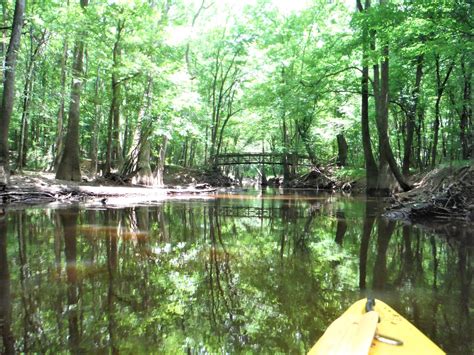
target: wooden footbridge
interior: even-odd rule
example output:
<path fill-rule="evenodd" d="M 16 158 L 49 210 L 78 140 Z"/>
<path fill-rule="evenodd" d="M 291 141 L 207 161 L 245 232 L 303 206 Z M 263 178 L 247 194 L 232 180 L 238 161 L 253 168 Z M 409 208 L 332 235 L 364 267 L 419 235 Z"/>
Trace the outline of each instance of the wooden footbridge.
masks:
<path fill-rule="evenodd" d="M 214 162 L 216 166 L 233 165 L 284 165 L 286 160 L 288 165 L 311 166 L 311 161 L 309 156 L 294 154 L 270 153 L 227 153 L 214 156 Z"/>

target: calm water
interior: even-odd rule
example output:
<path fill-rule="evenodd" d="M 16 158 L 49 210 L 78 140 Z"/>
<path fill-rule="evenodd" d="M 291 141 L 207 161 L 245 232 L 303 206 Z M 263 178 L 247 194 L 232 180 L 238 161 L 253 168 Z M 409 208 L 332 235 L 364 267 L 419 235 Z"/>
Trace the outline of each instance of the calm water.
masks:
<path fill-rule="evenodd" d="M 379 218 L 380 202 L 338 196 L 293 194 L 270 190 L 262 196 L 256 193 L 220 195 L 217 199 L 166 202 L 159 206 L 116 209 L 89 209 L 79 208 L 8 210 L 0 219 L 0 327 L 3 337 L 0 353 L 14 348 L 16 352 L 175 353 L 305 353 L 331 321 L 338 317 L 347 306 L 360 298 L 371 295 L 381 298 L 407 318 L 449 353 L 469 354 L 474 349 L 472 240 L 472 231 L 458 225 L 452 233 L 471 240 L 470 244 L 439 236 L 417 228 Z"/>

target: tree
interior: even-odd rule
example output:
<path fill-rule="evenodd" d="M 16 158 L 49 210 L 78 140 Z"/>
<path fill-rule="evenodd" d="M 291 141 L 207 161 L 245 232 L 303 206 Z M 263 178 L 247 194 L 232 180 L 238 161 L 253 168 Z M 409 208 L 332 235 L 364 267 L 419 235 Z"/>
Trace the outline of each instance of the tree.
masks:
<path fill-rule="evenodd" d="M 472 50 L 472 4 L 448 0 L 398 2 L 358 0 L 356 13 L 343 2 L 314 1 L 294 11 L 286 11 L 278 1 L 260 1 L 248 6 L 228 0 L 216 2 L 198 0 L 190 7 L 183 0 L 171 1 L 132 0 L 128 1 L 96 2 L 85 10 L 77 2 L 36 2 L 25 9 L 29 39 L 18 46 L 17 84 L 24 96 L 13 107 L 7 138 L 19 169 L 54 169 L 58 172 L 62 155 L 69 166 L 60 168 L 68 179 L 79 179 L 79 159 L 84 173 L 94 177 L 97 170 L 111 171 L 141 183 L 155 183 L 154 172 L 164 167 L 160 157 L 186 168 L 213 165 L 212 157 L 223 152 L 262 151 L 279 154 L 284 159 L 271 168 L 273 175 L 285 175 L 286 181 L 306 170 L 295 157 L 305 155 L 316 166 L 337 159 L 339 149 L 347 165 L 356 168 L 366 165 L 367 191 L 388 191 L 396 186 L 394 178 L 407 190 L 405 179 L 413 168 L 423 170 L 439 163 L 471 157 L 472 113 L 472 61 L 468 55 Z M 2 6 L 2 36 L 10 35 L 6 22 L 13 13 L 11 1 Z M 249 176 L 257 172 L 254 166 L 245 171 Z M 72 78 L 71 92 L 66 84 Z M 7 51 L 0 43 L 1 55 Z M 83 65 L 78 67 L 81 52 Z"/>
<path fill-rule="evenodd" d="M 27 130 L 29 126 L 30 106 L 33 93 L 33 85 L 35 80 L 36 68 L 38 57 L 40 56 L 41 52 L 47 41 L 47 31 L 43 30 L 36 36 L 34 32 L 33 23 L 29 27 L 29 36 L 30 42 L 25 73 L 22 110 L 21 123 L 17 161 L 17 169 L 21 171 L 23 168 L 25 163 L 28 145 L 27 136 Z"/>
<path fill-rule="evenodd" d="M 464 82 L 462 100 L 462 108 L 460 116 L 460 138 L 462 150 L 462 159 L 468 159 L 474 157 L 474 146 L 473 142 L 474 136 L 469 130 L 469 126 L 472 125 L 472 112 L 473 114 L 472 105 L 472 64 L 469 62 L 473 61 L 463 56 L 461 63 L 462 71 Z"/>
<path fill-rule="evenodd" d="M 15 90 L 15 72 L 17 57 L 17 52 L 19 48 L 25 8 L 25 0 L 16 0 L 15 5 L 15 9 L 10 40 L 5 62 L 5 69 L 3 90 L 2 99 L 0 110 L 0 184 L 8 184 L 10 176 L 9 157 L 9 146 L 8 142 L 9 128 L 13 109 Z"/>
<path fill-rule="evenodd" d="M 65 105 L 66 76 L 66 67 L 68 56 L 68 43 L 65 37 L 63 44 L 63 49 L 60 62 L 61 73 L 60 82 L 60 102 L 57 115 L 56 147 L 54 160 L 53 165 L 54 170 L 57 171 L 57 170 L 61 155 L 64 149 L 64 127 Z"/>
<path fill-rule="evenodd" d="M 436 64 L 436 90 L 435 113 L 435 119 L 433 125 L 433 142 L 431 154 L 431 167 L 434 168 L 436 164 L 437 153 L 439 136 L 439 132 L 441 117 L 440 118 L 441 112 L 441 101 L 448 81 L 454 67 L 454 61 L 450 61 L 446 70 L 444 77 L 442 76 L 441 71 L 441 62 L 439 56 L 436 56 L 435 60 Z"/>
<path fill-rule="evenodd" d="M 116 168 L 120 169 L 123 162 L 122 152 L 120 146 L 120 109 L 122 97 L 121 96 L 121 90 L 122 82 L 119 78 L 119 74 L 118 72 L 121 59 L 121 46 L 122 34 L 125 24 L 125 19 L 120 19 L 117 21 L 116 32 L 116 39 L 113 48 L 113 64 L 111 84 L 112 98 L 108 122 L 106 160 L 105 171 L 109 174 L 112 168 Z"/>
<path fill-rule="evenodd" d="M 362 33 L 362 67 L 361 90 L 361 131 L 366 173 L 366 184 L 367 182 L 366 190 L 368 194 L 374 194 L 377 188 L 378 168 L 373 153 L 372 149 L 369 119 L 369 77 L 368 54 L 369 33 L 367 26 L 363 26 Z M 367 11 L 370 6 L 370 0 L 366 0 L 364 9 L 360 0 L 357 0 L 357 7 L 359 12 Z"/>
<path fill-rule="evenodd" d="M 407 110 L 406 137 L 404 144 L 405 148 L 404 153 L 402 169 L 402 173 L 406 176 L 408 176 L 411 163 L 412 150 L 413 142 L 414 130 L 415 132 L 416 117 L 418 112 L 418 104 L 420 95 L 421 79 L 422 81 L 423 72 L 424 54 L 419 54 L 416 59 L 416 73 L 415 84 L 410 97 Z"/>
<path fill-rule="evenodd" d="M 214 157 L 220 153 L 222 148 L 225 130 L 231 118 L 242 110 L 236 106 L 238 100 L 240 87 L 243 79 L 242 71 L 241 67 L 244 63 L 245 47 L 247 40 L 240 32 L 229 38 L 226 33 L 228 29 L 224 29 L 221 33 L 211 34 L 211 39 L 214 45 L 211 49 L 211 53 L 204 53 L 204 58 L 208 63 L 198 74 L 201 80 L 201 85 L 203 85 L 203 92 L 207 97 L 211 119 L 209 126 L 210 132 L 210 146 L 209 150 L 210 158 L 210 165 L 214 166 Z"/>
<path fill-rule="evenodd" d="M 79 142 L 80 102 L 83 79 L 83 67 L 84 45 L 83 33 L 78 35 L 74 50 L 73 69 L 70 100 L 68 118 L 68 127 L 66 137 L 66 142 L 63 153 L 60 160 L 56 174 L 57 179 L 77 181 L 81 180 L 80 160 L 79 149 L 80 149 Z M 88 5 L 88 0 L 80 0 L 80 4 L 83 11 Z"/>

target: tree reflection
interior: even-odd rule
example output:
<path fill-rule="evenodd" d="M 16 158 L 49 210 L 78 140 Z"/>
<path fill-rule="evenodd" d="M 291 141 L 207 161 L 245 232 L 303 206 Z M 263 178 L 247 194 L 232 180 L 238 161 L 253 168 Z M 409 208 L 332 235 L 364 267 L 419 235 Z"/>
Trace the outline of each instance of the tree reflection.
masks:
<path fill-rule="evenodd" d="M 64 234 L 64 248 L 66 267 L 67 289 L 67 306 L 69 337 L 69 348 L 72 353 L 80 353 L 80 347 L 79 314 L 78 275 L 77 274 L 77 227 L 78 211 L 75 207 L 68 210 L 58 210 L 57 212 Z"/>
<path fill-rule="evenodd" d="M 8 345 L 26 352 L 62 352 L 67 346 L 69 352 L 164 352 L 209 352 L 301 353 L 306 352 L 331 321 L 360 296 L 360 288 L 376 293 L 441 345 L 461 353 L 472 346 L 467 330 L 472 329 L 471 300 L 473 266 L 470 260 L 472 248 L 469 244 L 453 243 L 408 225 L 399 225 L 379 217 L 381 206 L 375 201 L 354 201 L 347 199 L 337 204 L 325 197 L 312 200 L 280 199 L 269 191 L 265 199 L 169 203 L 154 207 L 136 207 L 117 210 L 82 210 L 78 209 L 9 211 L 13 228 L 7 230 L 11 243 L 6 242 L 6 223 L 0 224 L 1 326 L 4 353 Z M 457 325 L 467 332 L 461 334 L 455 330 Z M 12 308 L 19 317 L 11 317 Z"/>
<path fill-rule="evenodd" d="M 392 236 L 393 232 L 395 228 L 395 222 L 389 221 L 383 217 L 379 217 L 377 223 L 377 252 L 374 266 L 373 275 L 373 288 L 376 290 L 380 290 L 388 287 L 387 282 L 388 273 L 387 270 L 387 254 L 390 240 Z"/>
<path fill-rule="evenodd" d="M 336 236 L 335 241 L 338 245 L 342 246 L 343 244 L 344 237 L 347 230 L 347 224 L 344 211 L 340 210 L 336 212 L 337 223 L 336 232 Z"/>
<path fill-rule="evenodd" d="M 237 286 L 235 284 L 235 278 L 232 272 L 229 252 L 227 250 L 223 239 L 219 215 L 217 214 L 218 206 L 210 206 L 208 211 L 209 221 L 209 236 L 210 244 L 208 261 L 205 264 L 205 268 L 208 274 L 209 293 L 210 301 L 210 317 L 214 330 L 221 337 L 226 333 L 230 336 L 230 340 L 234 351 L 241 349 L 241 343 L 245 338 L 242 334 L 241 325 L 242 327 L 241 318 L 237 316 L 240 308 Z"/>
<path fill-rule="evenodd" d="M 118 354 L 117 341 L 116 337 L 115 296 L 114 287 L 115 289 L 115 277 L 117 269 L 118 251 L 118 245 L 117 243 L 118 233 L 113 227 L 117 225 L 114 220 L 116 216 L 116 212 L 109 209 L 105 210 L 105 225 L 108 226 L 106 233 L 106 247 L 108 279 L 107 306 L 106 304 L 108 320 L 108 331 L 111 354 Z"/>
<path fill-rule="evenodd" d="M 363 226 L 362 235 L 360 243 L 359 254 L 359 287 L 362 291 L 366 288 L 367 268 L 367 261 L 368 257 L 369 245 L 373 227 L 375 220 L 375 212 L 377 208 L 376 203 L 368 198 L 365 202 L 365 210 L 363 222 Z"/>
<path fill-rule="evenodd" d="M 12 309 L 10 289 L 10 277 L 7 248 L 7 214 L 4 209 L 0 209 L 0 326 L 3 343 L 3 347 L 0 349 L 2 353 L 8 354 L 15 354 L 15 340 L 11 329 L 12 323 L 12 317 L 11 315 Z"/>

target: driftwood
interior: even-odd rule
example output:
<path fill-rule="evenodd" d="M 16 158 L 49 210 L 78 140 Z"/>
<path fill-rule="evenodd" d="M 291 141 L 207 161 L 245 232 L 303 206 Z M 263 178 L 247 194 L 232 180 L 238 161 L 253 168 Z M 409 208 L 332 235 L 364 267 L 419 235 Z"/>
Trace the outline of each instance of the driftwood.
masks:
<path fill-rule="evenodd" d="M 3 204 L 12 203 L 27 203 L 48 202 L 52 202 L 57 200 L 57 196 L 53 194 L 46 192 L 24 191 L 6 191 L 1 193 L 0 194 L 0 199 Z"/>
<path fill-rule="evenodd" d="M 27 204 L 34 203 L 46 203 L 58 201 L 62 202 L 66 201 L 71 202 L 80 201 L 87 197 L 89 197 L 91 194 L 73 189 L 63 189 L 56 192 L 42 191 L 24 191 L 26 190 L 19 191 L 15 190 L 7 191 L 0 192 L 0 204 L 6 204 L 23 203 Z"/>
<path fill-rule="evenodd" d="M 169 194 L 200 194 L 209 193 L 217 191 L 217 188 L 187 188 L 183 189 L 171 189 L 166 192 Z"/>
<path fill-rule="evenodd" d="M 331 178 L 327 173 L 324 168 L 313 167 L 311 171 L 289 182 L 289 187 L 302 188 L 313 188 L 325 190 L 332 190 L 337 186 L 336 181 Z"/>
<path fill-rule="evenodd" d="M 385 214 L 387 217 L 395 219 L 404 219 L 418 221 L 435 219 L 442 220 L 454 219 L 461 220 L 474 220 L 474 168 L 471 166 L 465 166 L 453 171 L 445 169 L 429 174 L 420 182 L 420 186 L 416 189 L 409 193 L 398 195 L 394 203 Z"/>

